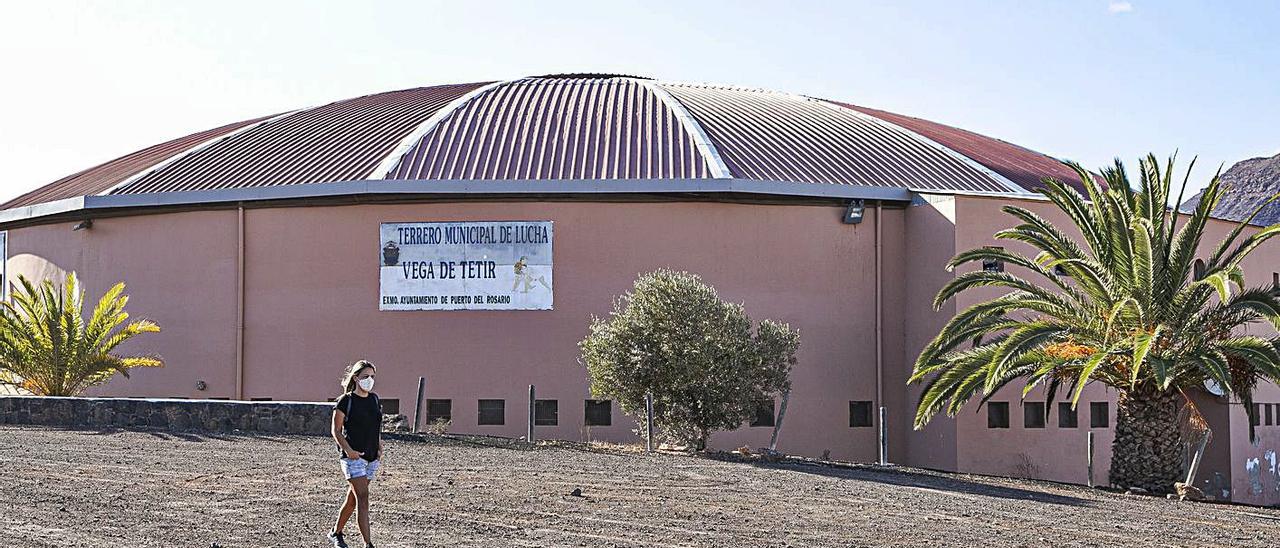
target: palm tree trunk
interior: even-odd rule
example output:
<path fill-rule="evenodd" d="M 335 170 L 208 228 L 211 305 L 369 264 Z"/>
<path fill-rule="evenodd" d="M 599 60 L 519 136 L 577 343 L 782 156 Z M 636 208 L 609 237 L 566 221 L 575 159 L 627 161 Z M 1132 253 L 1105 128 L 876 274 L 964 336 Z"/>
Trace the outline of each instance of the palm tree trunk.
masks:
<path fill-rule="evenodd" d="M 1110 470 L 1110 483 L 1123 488 L 1138 487 L 1157 494 L 1174 492 L 1174 483 L 1182 479 L 1183 464 L 1178 413 L 1179 398 L 1176 391 L 1160 391 L 1153 387 L 1142 385 L 1134 389 L 1121 393 L 1118 399 L 1117 417 Z"/>

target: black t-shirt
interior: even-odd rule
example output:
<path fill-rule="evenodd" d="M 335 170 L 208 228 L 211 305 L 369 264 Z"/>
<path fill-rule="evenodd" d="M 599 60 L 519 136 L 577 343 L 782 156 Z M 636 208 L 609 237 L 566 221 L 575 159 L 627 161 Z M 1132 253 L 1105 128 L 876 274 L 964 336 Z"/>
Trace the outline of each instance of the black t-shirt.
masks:
<path fill-rule="evenodd" d="M 337 400 L 334 409 L 347 414 L 344 431 L 344 436 L 348 443 L 356 452 L 363 453 L 363 458 L 371 463 L 379 458 L 378 449 L 382 415 L 380 406 L 375 393 L 365 397 L 358 396 L 354 393 L 346 393 Z M 339 445 L 340 457 L 346 458 Z M 348 413 L 348 402 L 350 402 L 350 409 Z"/>

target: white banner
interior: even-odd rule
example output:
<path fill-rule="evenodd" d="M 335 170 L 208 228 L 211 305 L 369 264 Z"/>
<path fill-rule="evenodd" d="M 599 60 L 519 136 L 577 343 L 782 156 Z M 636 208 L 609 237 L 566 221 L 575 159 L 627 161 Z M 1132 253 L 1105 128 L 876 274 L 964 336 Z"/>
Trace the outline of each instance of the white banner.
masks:
<path fill-rule="evenodd" d="M 384 223 L 380 225 L 380 310 L 551 310 L 553 304 L 552 221 L 479 221 L 475 222 L 408 223 Z"/>

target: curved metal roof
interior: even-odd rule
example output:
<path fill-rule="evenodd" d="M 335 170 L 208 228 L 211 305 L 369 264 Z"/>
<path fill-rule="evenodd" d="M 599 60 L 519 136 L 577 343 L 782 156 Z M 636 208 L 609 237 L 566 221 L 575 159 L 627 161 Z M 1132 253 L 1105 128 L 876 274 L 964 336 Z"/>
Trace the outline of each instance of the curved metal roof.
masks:
<path fill-rule="evenodd" d="M 501 82 L 435 86 L 376 94 L 223 126 L 157 145 L 63 178 L 1 205 L 0 210 L 35 210 L 61 200 L 118 197 L 122 203 L 146 203 L 144 197 L 183 194 L 185 203 L 220 191 L 244 199 L 247 190 L 261 189 L 266 199 L 284 196 L 274 188 L 359 181 L 370 193 L 405 186 L 391 181 L 416 181 L 418 192 L 440 192 L 450 188 L 512 189 L 514 181 L 564 181 L 565 192 L 599 191 L 697 189 L 701 179 L 709 189 L 766 188 L 776 194 L 843 196 L 855 189 L 893 191 L 1026 194 L 1040 186 L 1040 177 L 1051 176 L 1076 184 L 1075 174 L 1056 159 L 998 140 L 916 118 L 804 96 L 735 87 L 666 83 L 637 77 L 605 74 L 559 74 Z M 629 183 L 595 186 L 590 181 Z M 462 186 L 447 183 L 452 180 L 473 182 Z"/>

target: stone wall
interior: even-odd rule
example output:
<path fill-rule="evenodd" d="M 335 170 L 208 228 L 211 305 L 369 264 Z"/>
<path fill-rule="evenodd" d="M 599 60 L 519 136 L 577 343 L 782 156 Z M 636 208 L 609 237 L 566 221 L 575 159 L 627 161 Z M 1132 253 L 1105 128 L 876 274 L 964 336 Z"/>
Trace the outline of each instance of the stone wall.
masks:
<path fill-rule="evenodd" d="M 239 431 L 279 434 L 330 435 L 332 404 L 308 402 L 257 402 L 209 400 L 6 396 L 0 396 L 0 424 L 23 424 L 80 428 L 122 427 L 129 428 L 155 428 L 174 431 L 227 432 Z"/>

